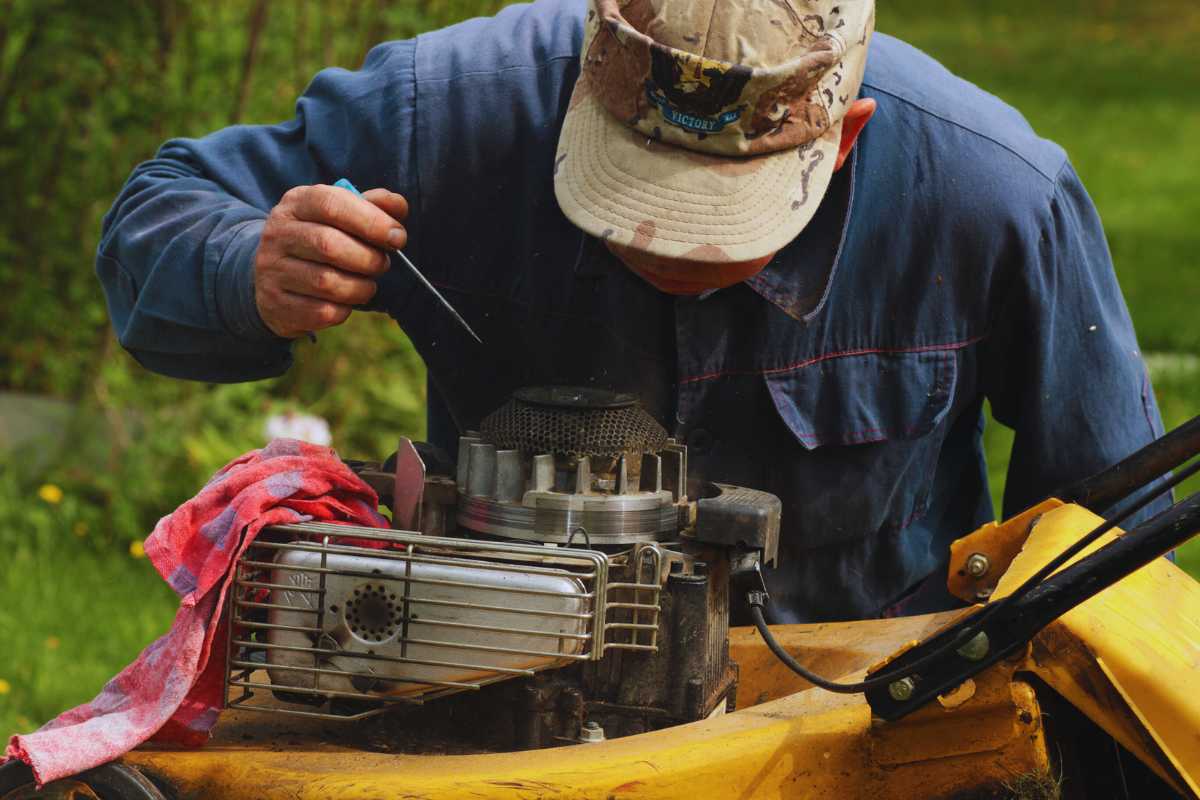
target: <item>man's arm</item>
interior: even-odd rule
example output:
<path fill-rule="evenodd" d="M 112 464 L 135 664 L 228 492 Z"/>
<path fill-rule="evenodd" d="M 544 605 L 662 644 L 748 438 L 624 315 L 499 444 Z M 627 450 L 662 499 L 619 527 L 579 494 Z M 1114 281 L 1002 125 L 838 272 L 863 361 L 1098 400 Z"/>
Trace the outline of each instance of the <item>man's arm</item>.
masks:
<path fill-rule="evenodd" d="M 320 72 L 299 102 L 295 119 L 275 126 L 234 126 L 198 140 L 167 141 L 155 158 L 136 168 L 106 217 L 96 259 L 118 340 L 146 367 L 171 376 L 216 381 L 250 380 L 281 374 L 291 363 L 289 336 L 342 321 L 350 306 L 367 300 L 373 292 L 371 277 L 387 267 L 381 249 L 406 208 L 392 192 L 412 197 L 416 186 L 408 172 L 414 113 L 413 40 L 377 46 L 357 73 L 333 68 Z M 330 183 L 342 176 L 363 187 L 383 187 L 391 192 L 367 193 L 378 208 L 331 186 L 288 194 L 294 188 Z M 256 304 L 256 255 L 260 274 Z M 258 313 L 260 304 L 278 313 Z"/>
<path fill-rule="evenodd" d="M 1061 169 L 1048 206 L 1030 237 L 1031 251 L 1017 271 L 995 318 L 985 357 L 984 382 L 996 418 L 1016 431 L 1004 498 L 1004 516 L 1010 516 L 1068 484 L 1111 465 L 1162 434 L 1162 423 L 1126 305 L 1118 285 L 1098 213 L 1069 163 Z M 1138 520 L 1165 507 L 1166 498 L 1144 509 Z"/>

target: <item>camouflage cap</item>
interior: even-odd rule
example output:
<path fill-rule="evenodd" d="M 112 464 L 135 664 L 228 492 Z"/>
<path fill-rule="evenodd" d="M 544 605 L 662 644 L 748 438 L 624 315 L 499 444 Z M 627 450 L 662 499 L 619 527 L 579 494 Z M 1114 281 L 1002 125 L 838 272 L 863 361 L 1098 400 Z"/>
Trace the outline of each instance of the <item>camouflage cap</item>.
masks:
<path fill-rule="evenodd" d="M 776 251 L 794 238 L 812 218 L 833 174 L 845 111 L 858 95 L 874 20 L 874 0 L 589 0 L 580 71 L 561 130 L 554 170 L 556 196 L 566 216 L 587 233 L 662 256 L 713 262 L 750 260 Z"/>

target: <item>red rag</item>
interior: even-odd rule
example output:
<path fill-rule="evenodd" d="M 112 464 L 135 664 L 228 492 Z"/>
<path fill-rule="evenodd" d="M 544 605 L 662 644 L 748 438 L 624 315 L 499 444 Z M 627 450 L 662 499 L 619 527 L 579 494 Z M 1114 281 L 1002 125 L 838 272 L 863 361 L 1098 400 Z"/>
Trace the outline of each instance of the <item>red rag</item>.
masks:
<path fill-rule="evenodd" d="M 39 785 L 109 762 L 148 740 L 193 747 L 206 743 L 223 705 L 224 658 L 209 655 L 223 652 L 229 630 L 221 612 L 232 581 L 232 568 L 236 560 L 264 527 L 278 524 L 317 521 L 387 528 L 387 520 L 377 513 L 378 495 L 343 463 L 332 449 L 289 439 L 276 439 L 263 449 L 247 453 L 219 470 L 197 496 L 158 522 L 144 549 L 157 570 L 182 599 L 171 629 L 143 651 L 135 661 L 107 683 L 97 698 L 57 717 L 32 734 L 12 736 L 5 753 L 30 765 Z"/>

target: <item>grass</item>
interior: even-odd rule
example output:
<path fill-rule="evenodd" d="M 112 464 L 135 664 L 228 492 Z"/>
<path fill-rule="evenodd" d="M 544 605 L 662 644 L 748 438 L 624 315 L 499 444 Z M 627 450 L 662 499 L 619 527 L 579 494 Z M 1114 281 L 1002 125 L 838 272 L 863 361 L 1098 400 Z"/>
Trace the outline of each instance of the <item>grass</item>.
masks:
<path fill-rule="evenodd" d="M 98 553 L 80 545 L 71 538 L 18 547 L 7 554 L 0 575 L 0 642 L 4 642 L 0 671 L 0 736 L 30 730 L 68 707 L 92 699 L 107 680 L 136 657 L 140 650 L 170 626 L 177 600 L 146 559 L 119 552 Z"/>
<path fill-rule="evenodd" d="M 897 0 L 879 5 L 879 27 L 926 50 L 955 71 L 1019 107 L 1039 132 L 1065 146 L 1104 218 L 1119 277 L 1144 349 L 1152 354 L 1152 373 L 1168 429 L 1200 412 L 1200 330 L 1194 306 L 1200 295 L 1200 235 L 1193 222 L 1200 217 L 1194 142 L 1200 141 L 1200 107 L 1194 103 L 1200 69 L 1200 7 L 1188 0 L 1148 0 L 1137 4 L 1105 0 L 1063 0 L 1053 3 L 1030 0 Z M 108 679 L 169 625 L 176 602 L 144 558 L 82 547 L 68 534 L 25 542 L 15 530 L 0 575 L 0 732 L 31 729 L 64 708 L 91 698 Z M 987 432 L 990 470 L 995 497 L 1001 494 L 1011 433 L 992 423 Z M 1200 576 L 1200 541 L 1180 549 L 1179 564 Z M 1200 490 L 1195 479 L 1184 490 Z"/>

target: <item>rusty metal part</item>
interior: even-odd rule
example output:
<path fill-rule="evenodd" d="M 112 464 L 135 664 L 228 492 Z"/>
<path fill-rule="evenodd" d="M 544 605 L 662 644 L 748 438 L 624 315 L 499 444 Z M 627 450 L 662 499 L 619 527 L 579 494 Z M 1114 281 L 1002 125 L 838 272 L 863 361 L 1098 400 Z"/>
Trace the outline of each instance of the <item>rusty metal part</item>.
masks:
<path fill-rule="evenodd" d="M 1023 546 L 1032 524 L 1043 514 L 1064 504 L 1059 499 L 1049 499 L 1002 523 L 991 522 L 952 543 L 947 583 L 948 590 L 959 599 L 972 603 L 987 599 L 993 592 L 997 584 Z M 977 555 L 987 559 L 989 568 L 975 575 L 968 562 Z"/>
<path fill-rule="evenodd" d="M 580 457 L 585 456 L 617 458 L 626 453 L 642 454 L 661 451 L 667 443 L 667 433 L 654 418 L 634 402 L 616 402 L 621 396 L 593 389 L 569 387 L 538 387 L 521 391 L 482 421 L 479 431 L 484 439 L 498 448 L 519 450 L 527 456 L 542 453 Z M 580 397 L 576 403 L 551 403 L 544 399 L 564 392 Z"/>
<path fill-rule="evenodd" d="M 686 793 L 715 797 L 807 797 L 938 798 L 1000 790 L 1020 775 L 1045 775 L 1049 762 L 1038 702 L 1030 686 L 1014 678 L 1015 665 L 998 665 L 976 678 L 976 694 L 954 709 L 935 706 L 894 725 L 875 725 L 862 698 L 809 691 L 767 651 L 752 629 L 736 629 L 730 633 L 732 657 L 743 664 L 745 706 L 742 710 L 688 725 L 600 743 L 561 748 L 543 758 L 524 753 L 420 756 L 366 751 L 350 738 L 355 731 L 307 720 L 287 720 L 233 713 L 222 719 L 208 748 L 188 752 L 135 751 L 126 758 L 177 787 L 180 798 L 365 798 L 385 796 L 509 798 L 676 798 Z M 815 656 L 814 665 L 839 678 L 853 677 L 906 641 L 943 626 L 952 614 L 894 620 L 779 627 L 773 629 L 789 650 Z"/>
<path fill-rule="evenodd" d="M 115 762 L 100 766 L 73 777 L 51 782 L 40 790 L 36 788 L 32 771 L 23 763 L 16 760 L 0 765 L 0 800 L 164 800 L 163 794 L 150 780 L 137 769 L 129 765 Z"/>

